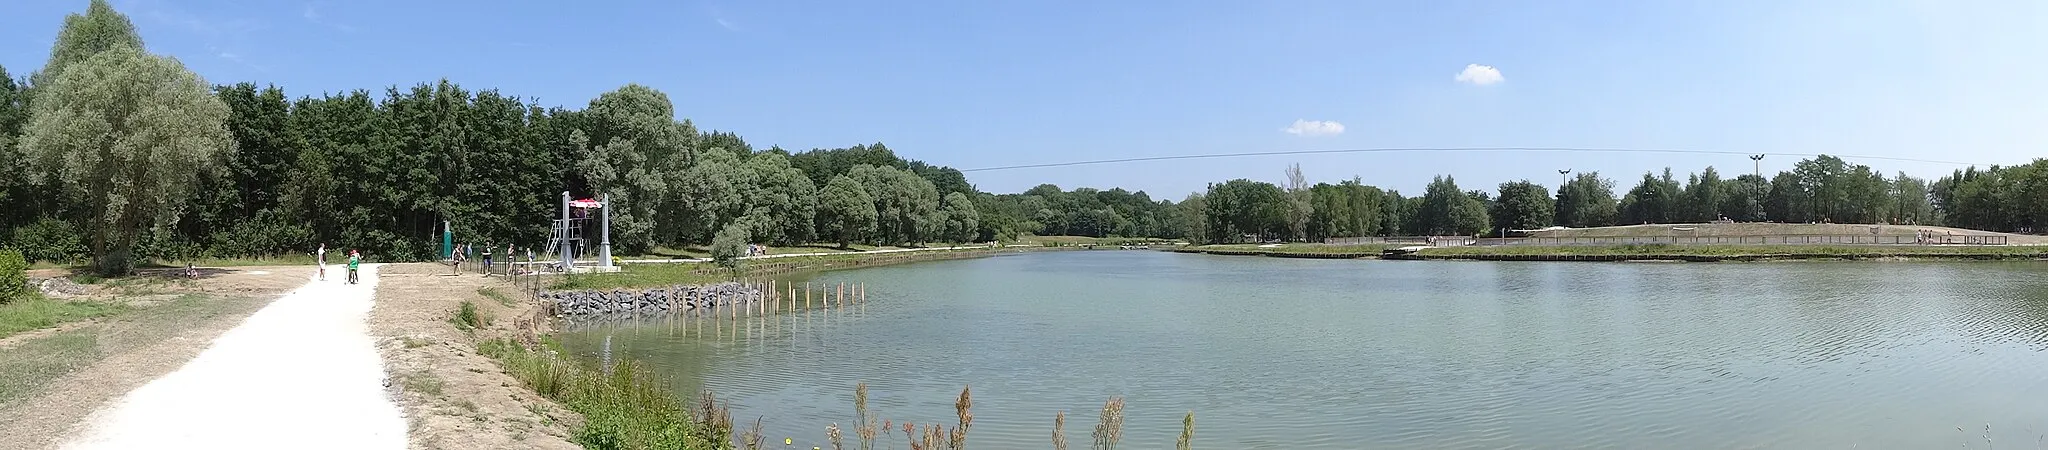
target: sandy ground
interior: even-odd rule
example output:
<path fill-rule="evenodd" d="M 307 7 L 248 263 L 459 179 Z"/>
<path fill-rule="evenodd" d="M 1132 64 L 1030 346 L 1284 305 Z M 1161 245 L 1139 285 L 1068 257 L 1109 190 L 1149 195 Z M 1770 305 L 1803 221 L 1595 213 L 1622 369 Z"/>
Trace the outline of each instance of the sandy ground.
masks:
<path fill-rule="evenodd" d="M 201 353 L 174 372 L 143 385 L 89 417 L 84 431 L 63 446 L 76 449 L 169 448 L 402 448 L 406 441 L 405 421 L 397 406 L 386 396 L 384 369 L 364 322 L 377 284 L 377 265 L 364 266 L 361 285 L 346 285 L 333 275 L 323 282 L 314 280 L 264 307 L 234 328 L 220 335 Z"/>
<path fill-rule="evenodd" d="M 370 328 L 393 380 L 391 390 L 409 419 L 409 449 L 510 449 L 514 448 L 577 449 L 567 438 L 581 417 L 537 396 L 503 371 L 493 359 L 476 353 L 476 343 L 484 339 L 509 338 L 530 342 L 544 332 L 545 321 L 535 321 L 536 308 L 501 277 L 484 277 L 476 274 L 450 275 L 446 265 L 426 263 L 385 266 L 374 309 L 370 313 Z M 462 331 L 449 321 L 464 300 L 472 302 L 491 323 L 474 331 Z M 483 288 L 495 289 L 514 301 L 509 304 L 480 294 Z"/>

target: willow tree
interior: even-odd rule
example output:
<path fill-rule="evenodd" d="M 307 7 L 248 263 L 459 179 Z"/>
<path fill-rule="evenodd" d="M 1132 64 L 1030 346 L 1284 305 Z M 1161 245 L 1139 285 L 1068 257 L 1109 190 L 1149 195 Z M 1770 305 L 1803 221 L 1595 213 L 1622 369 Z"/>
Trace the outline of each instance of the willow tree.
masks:
<path fill-rule="evenodd" d="M 171 225 L 193 195 L 199 173 L 215 169 L 234 144 L 225 126 L 229 109 L 210 92 L 209 85 L 175 59 L 147 54 L 137 49 L 118 46 L 63 68 L 49 85 L 39 87 L 30 124 L 25 128 L 22 146 L 36 169 L 50 175 L 60 192 L 80 206 L 72 220 L 84 233 L 100 274 L 119 274 L 131 271 L 131 253 L 143 229 Z"/>
<path fill-rule="evenodd" d="M 873 197 L 858 181 L 844 175 L 833 177 L 818 194 L 818 206 L 816 216 L 818 223 L 817 230 L 820 236 L 838 242 L 843 249 L 854 242 L 864 240 L 876 231 L 878 218 Z"/>
<path fill-rule="evenodd" d="M 31 75 L 32 85 L 39 87 L 53 83 L 64 68 L 87 60 L 100 53 L 113 49 L 122 48 L 141 51 L 143 44 L 134 26 L 126 16 L 116 11 L 104 0 L 92 0 L 84 14 L 75 13 L 67 15 L 50 55 L 42 71 Z"/>

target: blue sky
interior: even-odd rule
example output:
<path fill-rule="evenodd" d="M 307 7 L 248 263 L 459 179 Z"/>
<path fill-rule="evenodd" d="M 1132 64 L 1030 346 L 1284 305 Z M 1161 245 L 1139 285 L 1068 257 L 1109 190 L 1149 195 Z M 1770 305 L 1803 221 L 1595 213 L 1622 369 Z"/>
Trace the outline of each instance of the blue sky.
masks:
<path fill-rule="evenodd" d="M 265 2 L 113 0 L 136 23 L 151 51 L 175 56 L 213 83 L 275 83 L 296 96 L 443 79 L 572 107 L 626 83 L 647 84 L 670 94 L 680 116 L 707 128 L 736 131 L 756 145 L 803 149 L 883 141 L 901 155 L 959 168 L 1181 154 L 1388 147 L 1508 146 L 1658 148 L 1775 153 L 1834 153 L 2010 164 L 2048 155 L 2048 1 L 1574 1 L 988 2 L 588 1 L 584 2 L 382 1 Z M 1175 199 L 1226 178 L 1281 181 L 1284 165 L 1299 162 L 1314 182 L 1361 177 L 1370 184 L 1417 192 L 1432 174 L 1451 173 L 1469 190 L 1525 178 L 1551 185 L 1559 168 L 1603 172 L 1625 189 L 1644 171 L 1673 167 L 1682 174 L 1708 166 L 1745 174 L 1752 164 L 1741 156 L 1531 153 L 1383 153 L 1222 159 L 968 173 L 982 190 L 1013 193 L 1037 184 L 1132 188 Z M 85 1 L 14 1 L 0 18 L 0 62 L 18 76 L 42 65 L 64 13 L 84 10 Z M 1869 160 L 1876 169 L 1937 177 L 1956 166 Z M 1766 172 L 1787 168 L 1797 157 L 1765 159 Z"/>

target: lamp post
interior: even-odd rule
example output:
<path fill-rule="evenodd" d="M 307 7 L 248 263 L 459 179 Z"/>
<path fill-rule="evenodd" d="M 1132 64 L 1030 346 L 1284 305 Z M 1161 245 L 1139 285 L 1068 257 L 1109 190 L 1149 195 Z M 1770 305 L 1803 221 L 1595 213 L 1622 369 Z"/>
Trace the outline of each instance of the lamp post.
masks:
<path fill-rule="evenodd" d="M 1560 193 L 1567 182 L 1567 178 L 1566 175 L 1570 173 L 1572 169 L 1561 169 L 1557 171 L 1560 175 L 1560 184 L 1558 187 Z"/>
<path fill-rule="evenodd" d="M 1749 156 L 1749 158 L 1752 159 L 1755 167 L 1754 172 L 1757 177 L 1761 178 L 1760 161 L 1766 156 L 1763 154 L 1757 154 Z"/>

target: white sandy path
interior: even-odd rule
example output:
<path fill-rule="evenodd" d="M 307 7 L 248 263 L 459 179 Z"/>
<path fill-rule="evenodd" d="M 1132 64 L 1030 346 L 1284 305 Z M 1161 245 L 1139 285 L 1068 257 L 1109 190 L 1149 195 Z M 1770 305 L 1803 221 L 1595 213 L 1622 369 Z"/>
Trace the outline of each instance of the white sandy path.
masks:
<path fill-rule="evenodd" d="M 314 281 L 274 301 L 216 339 L 208 348 L 176 371 L 152 381 L 99 410 L 86 420 L 87 429 L 63 447 L 77 449 L 138 449 L 142 448 L 269 449 L 403 449 L 407 444 L 407 425 L 399 408 L 386 396 L 383 363 L 368 332 L 366 317 L 371 309 L 378 265 L 363 265 L 360 285 L 342 284 L 343 270 L 332 271 L 327 281 Z"/>

